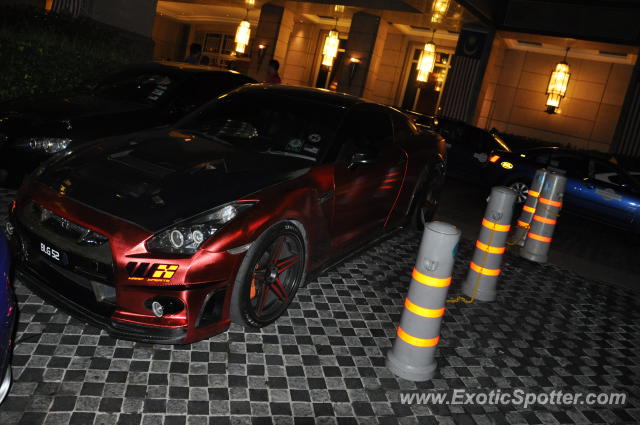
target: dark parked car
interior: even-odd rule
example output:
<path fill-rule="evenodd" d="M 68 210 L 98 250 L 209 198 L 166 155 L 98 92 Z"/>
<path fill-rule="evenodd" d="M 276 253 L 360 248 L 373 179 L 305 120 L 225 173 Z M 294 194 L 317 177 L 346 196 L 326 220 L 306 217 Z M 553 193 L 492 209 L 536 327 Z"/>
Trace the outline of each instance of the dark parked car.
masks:
<path fill-rule="evenodd" d="M 490 184 L 500 184 L 512 187 L 518 194 L 518 201 L 522 203 L 526 200 L 528 189 L 536 169 L 543 168 L 564 173 L 567 179 L 563 209 L 567 211 L 615 226 L 640 232 L 640 182 L 627 170 L 609 157 L 599 154 L 549 147 L 524 150 L 517 153 L 497 152 L 491 159 L 485 171 L 486 181 Z"/>
<path fill-rule="evenodd" d="M 10 360 L 12 348 L 12 340 L 16 309 L 15 300 L 12 293 L 11 274 L 11 264 L 9 256 L 9 251 L 4 237 L 0 232 L 0 404 L 8 394 L 11 383 L 11 369 Z"/>
<path fill-rule="evenodd" d="M 10 185 L 15 185 L 22 181 L 23 176 L 34 169 L 39 163 L 56 153 L 79 145 L 85 142 L 112 135 L 123 134 L 176 122 L 194 109 L 224 93 L 254 80 L 238 73 L 179 63 L 164 62 L 130 66 L 109 76 L 87 88 L 70 93 L 63 93 L 7 102 L 0 104 L 0 182 L 8 175 Z"/>
<path fill-rule="evenodd" d="M 9 213 L 16 230 L 12 239 L 17 251 L 17 273 L 32 289 L 83 319 L 102 327 L 116 337 L 160 343 L 190 343 L 226 330 L 231 320 L 250 327 L 262 327 L 280 317 L 310 273 L 318 273 L 354 248 L 407 221 L 419 228 L 433 216 L 442 184 L 446 157 L 441 136 L 420 133 L 405 114 L 392 108 L 365 102 L 355 97 L 318 90 L 282 86 L 250 85 L 220 98 L 179 122 L 175 127 L 100 141 L 57 157 L 34 172 L 19 191 L 16 208 Z"/>
<path fill-rule="evenodd" d="M 445 138 L 448 155 L 447 174 L 475 181 L 494 151 L 505 151 L 509 152 L 512 150 L 497 132 L 484 130 L 480 128 L 472 126 L 461 121 L 425 115 L 410 111 L 405 111 L 413 118 L 419 127 L 439 133 Z"/>

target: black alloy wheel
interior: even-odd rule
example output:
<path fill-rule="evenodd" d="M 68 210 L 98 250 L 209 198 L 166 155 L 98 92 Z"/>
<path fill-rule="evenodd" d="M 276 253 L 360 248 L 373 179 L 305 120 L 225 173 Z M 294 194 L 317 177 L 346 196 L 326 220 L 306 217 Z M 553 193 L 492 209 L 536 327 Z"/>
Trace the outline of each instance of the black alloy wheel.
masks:
<path fill-rule="evenodd" d="M 247 254 L 238 274 L 231 300 L 231 318 L 236 323 L 256 328 L 264 327 L 278 319 L 285 311 L 291 302 L 303 280 L 305 260 L 305 250 L 304 239 L 296 227 L 291 224 L 280 224 L 268 230 L 256 241 Z"/>

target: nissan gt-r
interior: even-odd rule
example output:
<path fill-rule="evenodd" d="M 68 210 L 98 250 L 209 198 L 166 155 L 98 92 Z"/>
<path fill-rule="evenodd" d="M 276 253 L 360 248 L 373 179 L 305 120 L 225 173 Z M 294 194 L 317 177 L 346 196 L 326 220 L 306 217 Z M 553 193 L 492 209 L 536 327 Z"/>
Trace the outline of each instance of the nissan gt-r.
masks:
<path fill-rule="evenodd" d="M 114 337 L 157 343 L 178 344 L 190 343 L 225 331 L 232 321 L 254 329 L 270 324 L 283 314 L 301 285 L 358 247 L 402 224 L 421 228 L 433 216 L 444 177 L 446 162 L 444 140 L 436 134 L 420 132 L 406 115 L 393 108 L 367 102 L 355 97 L 321 90 L 269 85 L 249 85 L 227 94 L 197 110 L 173 127 L 99 140 L 56 156 L 37 169 L 22 186 L 10 214 L 13 231 L 12 243 L 17 255 L 17 276 L 40 295 L 80 318 L 107 330 Z"/>

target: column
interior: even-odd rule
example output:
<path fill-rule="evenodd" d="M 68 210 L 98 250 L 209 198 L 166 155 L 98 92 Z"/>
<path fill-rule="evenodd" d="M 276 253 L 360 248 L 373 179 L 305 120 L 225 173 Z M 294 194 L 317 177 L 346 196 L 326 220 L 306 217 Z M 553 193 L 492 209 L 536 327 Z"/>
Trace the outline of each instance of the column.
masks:
<path fill-rule="evenodd" d="M 355 95 L 356 96 L 363 96 L 369 77 L 370 70 L 376 71 L 386 36 L 386 26 L 381 31 L 380 17 L 363 12 L 358 12 L 353 15 L 348 38 L 345 58 L 338 82 L 338 91 Z M 360 61 L 357 65 L 354 72 L 349 58 L 355 58 Z M 376 80 L 372 77 L 371 82 Z"/>
<path fill-rule="evenodd" d="M 294 18 L 293 13 L 280 6 L 269 3 L 265 3 L 262 7 L 260 17 L 250 49 L 250 53 L 251 59 L 248 72 L 250 76 L 254 78 L 258 81 L 265 81 L 268 71 L 268 64 L 271 59 L 277 59 L 281 66 L 281 74 L 285 66 L 287 50 L 294 23 Z M 262 53 L 259 45 L 265 46 Z"/>

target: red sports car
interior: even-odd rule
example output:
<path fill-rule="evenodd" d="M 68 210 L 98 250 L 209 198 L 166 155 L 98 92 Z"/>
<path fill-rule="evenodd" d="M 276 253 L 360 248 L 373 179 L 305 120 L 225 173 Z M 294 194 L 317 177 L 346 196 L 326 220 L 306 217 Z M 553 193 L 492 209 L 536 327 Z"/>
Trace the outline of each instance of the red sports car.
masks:
<path fill-rule="evenodd" d="M 358 98 L 320 90 L 278 86 L 250 85 L 227 94 L 197 110 L 173 127 L 104 139 L 55 156 L 34 172 L 22 187 L 11 210 L 12 243 L 17 255 L 17 277 L 44 297 L 83 320 L 107 330 L 114 337 L 155 343 L 186 344 L 226 331 L 231 321 L 250 327 L 262 327 L 276 320 L 286 309 L 300 285 L 355 248 L 404 222 L 420 228 L 434 213 L 444 176 L 446 159 L 443 139 L 436 135 L 419 133 L 408 116 L 392 108 L 366 102 Z"/>

